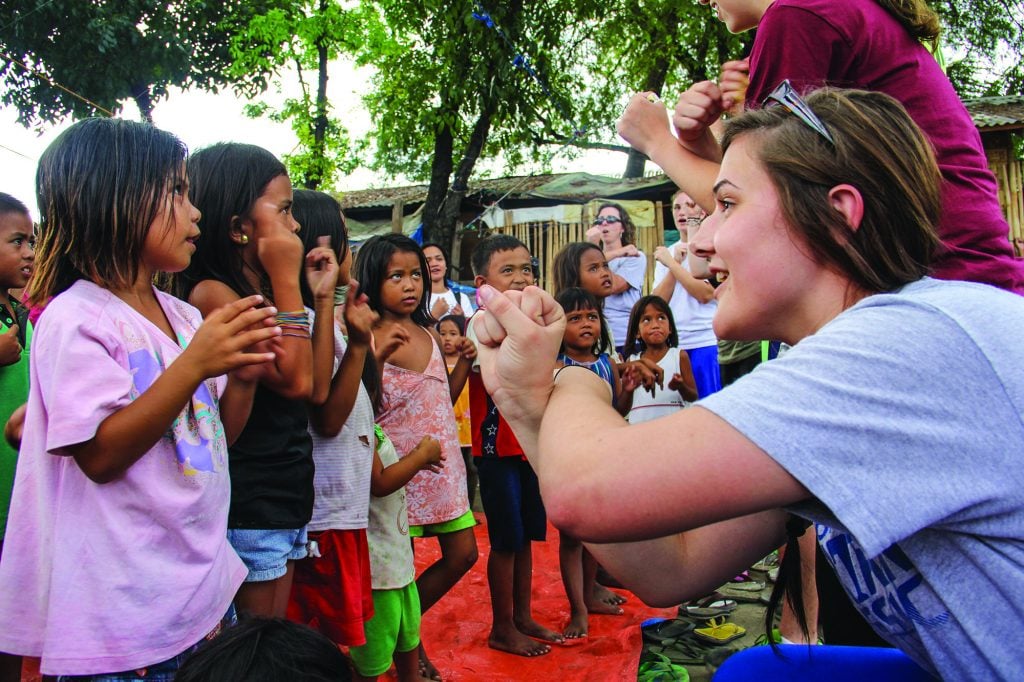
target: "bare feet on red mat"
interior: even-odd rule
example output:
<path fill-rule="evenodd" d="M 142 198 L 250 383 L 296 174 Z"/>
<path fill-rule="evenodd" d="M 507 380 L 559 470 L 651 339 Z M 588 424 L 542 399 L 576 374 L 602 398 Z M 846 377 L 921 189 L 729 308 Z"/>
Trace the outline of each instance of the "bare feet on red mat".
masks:
<path fill-rule="evenodd" d="M 432 680 L 438 682 L 442 682 L 442 676 L 436 667 L 432 664 L 427 656 L 422 642 L 419 649 L 419 668 L 421 677 L 428 680 Z"/>
<path fill-rule="evenodd" d="M 488 639 L 488 644 L 491 648 L 520 656 L 531 657 L 543 655 L 550 652 L 550 646 L 532 639 L 513 627 L 499 627 L 492 630 Z"/>
<path fill-rule="evenodd" d="M 627 603 L 627 599 L 623 596 L 610 590 L 599 583 L 595 583 L 592 593 L 592 601 L 601 602 L 605 604 L 616 606 Z"/>
<path fill-rule="evenodd" d="M 588 633 L 588 613 L 573 613 L 568 624 L 563 632 L 566 641 L 573 640 L 587 637 Z"/>

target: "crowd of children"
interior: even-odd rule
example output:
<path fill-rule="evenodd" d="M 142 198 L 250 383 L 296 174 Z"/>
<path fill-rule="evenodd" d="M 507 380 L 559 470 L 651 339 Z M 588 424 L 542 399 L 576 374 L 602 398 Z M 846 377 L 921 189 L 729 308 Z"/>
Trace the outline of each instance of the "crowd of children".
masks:
<path fill-rule="evenodd" d="M 561 534 L 562 571 L 572 617 L 562 633 L 536 622 L 531 608 L 532 543 L 546 538 L 547 523 L 536 476 L 473 368 L 476 352 L 466 320 L 475 310 L 467 295 L 436 285 L 448 270 L 444 250 L 396 234 L 370 238 L 353 258 L 340 205 L 324 192 L 293 190 L 284 165 L 260 146 L 223 142 L 188 155 L 176 137 L 145 124 L 94 118 L 71 126 L 43 155 L 38 175 L 41 222 L 36 229 L 24 204 L 0 195 L 0 325 L 0 372 L 9 437 L 0 489 L 11 496 L 0 573 L 0 662 L 13 678 L 23 656 L 39 657 L 43 674 L 114 679 L 168 679 L 191 653 L 239 617 L 290 618 L 349 648 L 356 679 L 375 679 L 395 664 L 400 678 L 440 677 L 422 647 L 419 616 L 444 596 L 477 560 L 469 471 L 476 472 L 491 545 L 487 570 L 493 609 L 491 647 L 527 657 L 549 652 L 549 644 L 586 635 L 588 613 L 621 613 L 622 597 L 595 582 L 596 564 L 568 534 Z M 637 388 L 664 390 L 658 356 L 668 354 L 669 330 L 640 334 L 644 350 L 620 370 L 602 309 L 616 282 L 600 245 L 570 244 L 561 256 L 566 307 L 580 319 L 566 335 L 561 361 L 591 366 L 607 379 L 625 415 Z M 532 256 L 522 241 L 497 234 L 483 241 L 472 255 L 476 284 L 517 291 L 535 283 Z M 442 558 L 415 577 L 411 537 L 437 536 Z M 672 366 L 667 389 L 695 398 L 693 383 Z M 606 248 L 621 244 L 614 220 L 602 214 Z M 643 321 L 623 335 L 631 348 Z"/>

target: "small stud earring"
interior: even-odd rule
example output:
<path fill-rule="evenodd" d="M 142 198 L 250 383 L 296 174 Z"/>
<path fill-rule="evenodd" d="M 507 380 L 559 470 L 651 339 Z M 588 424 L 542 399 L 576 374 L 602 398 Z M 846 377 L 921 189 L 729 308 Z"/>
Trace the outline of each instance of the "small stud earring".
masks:
<path fill-rule="evenodd" d="M 246 244 L 250 241 L 249 240 L 248 236 L 243 234 L 242 236 L 241 234 L 240 240 L 242 244 Z"/>

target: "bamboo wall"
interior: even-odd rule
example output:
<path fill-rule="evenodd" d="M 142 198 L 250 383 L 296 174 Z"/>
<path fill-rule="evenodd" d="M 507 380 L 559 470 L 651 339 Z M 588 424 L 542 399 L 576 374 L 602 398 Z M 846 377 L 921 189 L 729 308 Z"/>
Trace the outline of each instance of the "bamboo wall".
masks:
<path fill-rule="evenodd" d="M 1024 257 L 1024 161 L 1016 159 L 1012 159 L 999 163 L 992 163 L 990 166 L 998 181 L 998 190 L 999 202 L 1010 228 L 1008 237 L 1018 257 Z"/>
<path fill-rule="evenodd" d="M 494 227 L 494 232 L 508 234 L 517 238 L 527 245 L 533 256 L 539 260 L 540 269 L 538 285 L 554 295 L 552 271 L 555 256 L 567 243 L 586 240 L 585 234 L 591 223 L 593 206 L 589 205 L 582 212 L 583 222 L 563 223 L 552 221 L 543 221 L 507 224 L 502 227 Z M 637 248 L 647 255 L 647 270 L 643 294 L 649 293 L 653 287 L 654 260 L 653 253 L 656 247 L 665 243 L 664 234 L 663 202 L 653 202 L 653 224 L 645 225 L 637 225 Z M 509 211 L 505 214 L 509 216 L 513 213 Z"/>

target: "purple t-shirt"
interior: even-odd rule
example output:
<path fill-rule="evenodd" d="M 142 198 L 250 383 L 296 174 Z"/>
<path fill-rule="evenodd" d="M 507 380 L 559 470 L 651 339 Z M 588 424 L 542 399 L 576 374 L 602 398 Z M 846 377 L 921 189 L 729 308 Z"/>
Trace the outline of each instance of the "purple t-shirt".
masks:
<path fill-rule="evenodd" d="M 932 55 L 906 31 L 905 27 L 873 0 L 776 0 L 767 10 L 759 24 L 750 59 L 750 83 L 746 98 L 750 106 L 759 107 L 768 93 L 787 77 L 799 92 L 827 85 L 885 92 L 900 101 L 933 143 L 943 178 L 943 214 L 937 231 L 947 248 L 937 255 L 932 274 L 937 278 L 979 281 L 1024 294 L 1024 262 L 1014 257 L 1008 238 L 1009 228 L 998 205 L 996 180 L 989 170 L 979 134 L 968 113 Z"/>
<path fill-rule="evenodd" d="M 0 651 L 39 657 L 44 674 L 92 674 L 137 669 L 171 658 L 201 640 L 222 619 L 247 571 L 228 543 L 226 533 L 230 486 L 226 444 L 218 407 L 225 377 L 202 382 L 166 434 L 119 478 L 101 485 L 88 479 L 65 448 L 94 438 L 101 421 L 138 398 L 181 353 L 202 321 L 198 311 L 182 301 L 157 291 L 158 300 L 177 337 L 176 342 L 112 293 L 84 280 L 52 300 L 40 317 L 33 341 L 30 393 L 6 539 L 0 567 Z"/>

